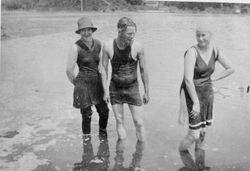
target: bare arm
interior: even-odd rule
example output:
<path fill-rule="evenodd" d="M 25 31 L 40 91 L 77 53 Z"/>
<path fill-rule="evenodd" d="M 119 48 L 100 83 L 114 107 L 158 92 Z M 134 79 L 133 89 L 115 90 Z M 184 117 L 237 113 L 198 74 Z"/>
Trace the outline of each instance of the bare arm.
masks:
<path fill-rule="evenodd" d="M 194 104 L 193 106 L 193 110 L 197 112 L 200 112 L 200 108 L 199 101 L 195 88 L 193 80 L 194 72 L 194 68 L 196 60 L 196 55 L 194 51 L 195 50 L 189 49 L 186 54 L 184 60 L 184 79 L 187 89 L 188 92 Z"/>
<path fill-rule="evenodd" d="M 109 57 L 108 48 L 107 44 L 104 44 L 103 48 L 102 59 L 102 65 L 101 69 L 102 68 L 101 72 L 102 78 L 102 82 L 104 90 L 104 99 L 107 103 L 109 101 L 108 90 L 108 71 Z"/>
<path fill-rule="evenodd" d="M 217 76 L 212 79 L 213 81 L 217 81 L 229 76 L 230 75 L 235 71 L 231 63 L 225 56 L 222 52 L 219 52 L 218 61 L 225 69 L 226 70 L 224 70 Z"/>
<path fill-rule="evenodd" d="M 139 46 L 138 49 L 138 56 L 140 71 L 142 80 L 144 87 L 144 91 L 143 100 L 144 104 L 147 104 L 149 101 L 149 80 L 148 71 L 146 65 L 146 61 L 144 52 L 144 48 L 141 46 Z"/>
<path fill-rule="evenodd" d="M 103 44 L 101 41 L 101 49 L 99 55 L 100 63 L 99 61 L 98 69 L 101 74 L 102 71 L 102 56 L 103 52 L 102 54 L 103 50 Z"/>
<path fill-rule="evenodd" d="M 77 56 L 78 54 L 76 45 L 74 45 L 70 50 L 68 56 L 67 64 L 66 69 L 66 73 L 69 80 L 72 84 L 74 84 L 75 76 L 74 71 L 77 60 Z"/>

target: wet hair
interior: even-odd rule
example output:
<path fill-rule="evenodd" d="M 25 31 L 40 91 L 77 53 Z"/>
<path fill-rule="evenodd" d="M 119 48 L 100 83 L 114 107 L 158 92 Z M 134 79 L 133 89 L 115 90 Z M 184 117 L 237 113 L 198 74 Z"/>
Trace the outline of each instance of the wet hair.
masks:
<path fill-rule="evenodd" d="M 130 26 L 135 27 L 136 31 L 137 29 L 135 22 L 131 19 L 126 17 L 122 17 L 118 22 L 117 24 L 117 28 L 121 30 L 121 31 L 125 31 L 129 25 Z"/>

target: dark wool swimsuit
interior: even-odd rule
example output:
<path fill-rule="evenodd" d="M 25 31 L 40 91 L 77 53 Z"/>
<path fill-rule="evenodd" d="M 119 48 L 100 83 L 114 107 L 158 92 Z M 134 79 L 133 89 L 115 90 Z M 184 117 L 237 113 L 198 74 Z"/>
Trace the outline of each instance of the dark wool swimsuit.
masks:
<path fill-rule="evenodd" d="M 215 67 L 215 63 L 218 58 L 219 54 L 218 49 L 217 52 L 217 56 L 214 49 L 211 57 L 207 65 L 200 55 L 199 52 L 195 46 L 194 46 L 190 48 L 194 48 L 197 53 L 195 66 L 194 69 L 194 75 L 193 80 L 195 87 L 196 92 L 199 100 L 200 106 L 200 114 L 197 118 L 193 119 L 190 115 L 193 105 L 193 103 L 190 97 L 184 80 L 183 81 L 181 85 L 181 90 L 184 90 L 187 107 L 189 115 L 189 127 L 191 129 L 198 129 L 202 127 L 208 126 L 212 124 L 213 114 L 213 108 L 214 94 L 212 86 L 211 76 L 214 71 Z"/>
<path fill-rule="evenodd" d="M 93 44 L 91 48 L 90 49 L 80 40 L 79 39 L 76 43 L 78 47 L 78 51 L 77 64 L 79 68 L 79 72 L 75 80 L 74 85 L 75 83 L 74 94 L 74 101 L 73 106 L 77 108 L 85 108 L 99 103 L 102 101 L 104 92 L 98 67 L 100 60 L 99 55 L 101 48 L 101 43 L 97 40 L 93 39 Z"/>
<path fill-rule="evenodd" d="M 99 115 L 99 131 L 106 131 L 107 123 L 108 123 L 109 111 L 107 104 L 103 99 L 104 92 L 101 79 L 101 76 L 99 72 L 98 67 L 100 60 L 99 56 L 101 48 L 101 44 L 100 41 L 93 39 L 93 44 L 90 49 L 80 40 L 77 41 L 76 44 L 78 47 L 78 51 L 77 64 L 79 68 L 79 72 L 74 82 L 75 85 L 74 90 L 74 97 L 73 106 L 80 109 L 82 116 L 82 130 L 83 134 L 90 134 L 91 130 L 91 121 L 92 111 L 91 106 L 94 104 Z"/>
<path fill-rule="evenodd" d="M 132 105 L 141 106 L 142 102 L 141 97 L 139 91 L 139 87 L 137 77 L 137 72 L 138 60 L 134 60 L 131 55 L 131 46 L 127 46 L 126 48 L 122 50 L 118 48 L 115 40 L 114 39 L 113 44 L 114 54 L 112 60 L 111 59 L 112 73 L 111 80 L 109 90 L 110 88 L 110 97 L 111 103 L 112 105 L 117 104 L 121 104 L 126 103 Z"/>

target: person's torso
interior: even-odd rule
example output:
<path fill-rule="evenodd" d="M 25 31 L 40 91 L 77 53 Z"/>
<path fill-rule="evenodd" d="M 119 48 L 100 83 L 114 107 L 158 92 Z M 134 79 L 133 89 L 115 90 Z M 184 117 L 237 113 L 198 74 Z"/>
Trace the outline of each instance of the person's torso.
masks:
<path fill-rule="evenodd" d="M 117 45 L 115 39 L 113 42 L 113 49 L 114 53 L 112 59 L 111 58 L 112 73 L 112 77 L 111 81 L 113 81 L 119 84 L 131 84 L 137 81 L 137 70 L 138 60 L 133 59 L 131 53 L 131 46 L 129 46 L 124 49 L 119 49 Z"/>
<path fill-rule="evenodd" d="M 78 47 L 77 66 L 78 64 L 79 70 L 80 72 L 84 72 L 88 71 L 89 72 L 94 71 L 94 72 L 98 71 L 98 68 L 100 60 L 99 56 L 101 49 L 101 44 L 99 40 L 93 39 L 92 47 L 90 48 L 89 48 L 80 40 L 77 41 L 76 44 Z"/>
<path fill-rule="evenodd" d="M 208 62 L 206 63 L 202 57 L 201 56 L 196 46 L 191 47 L 196 51 L 196 60 L 194 68 L 194 77 L 193 75 L 194 84 L 197 86 L 201 85 L 205 83 L 211 83 L 211 76 L 213 73 L 215 69 L 215 63 L 218 57 L 216 54 L 215 49 L 216 48 L 213 48 L 212 53 L 210 57 Z"/>

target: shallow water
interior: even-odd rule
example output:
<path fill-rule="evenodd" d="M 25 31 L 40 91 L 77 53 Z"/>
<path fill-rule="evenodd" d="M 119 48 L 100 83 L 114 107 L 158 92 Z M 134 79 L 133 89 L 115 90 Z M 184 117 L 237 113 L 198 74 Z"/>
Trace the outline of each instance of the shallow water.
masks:
<path fill-rule="evenodd" d="M 88 157 L 93 159 L 98 154 L 98 146 L 104 154 L 106 165 L 90 164 L 92 170 L 97 170 L 103 167 L 109 170 L 117 170 L 128 167 L 135 159 L 146 171 L 165 170 L 177 170 L 183 166 L 177 150 L 179 141 L 185 134 L 186 130 L 177 124 L 179 102 L 178 100 L 179 86 L 183 76 L 183 54 L 186 49 L 195 44 L 194 29 L 196 21 L 213 19 L 214 25 L 214 42 L 228 57 L 232 62 L 236 70 L 234 75 L 215 84 L 215 117 L 213 125 L 209 130 L 207 140 L 208 148 L 206 152 L 206 163 L 215 170 L 248 170 L 250 161 L 250 139 L 248 135 L 250 116 L 250 93 L 246 93 L 247 87 L 250 83 L 250 63 L 248 59 L 250 52 L 250 16 L 240 15 L 214 15 L 151 13 L 87 13 L 93 20 L 99 29 L 94 36 L 101 40 L 113 39 L 116 35 L 116 23 L 120 17 L 125 16 L 133 18 L 137 24 L 138 30 L 136 38 L 144 44 L 150 78 L 150 92 L 151 100 L 144 110 L 144 117 L 147 134 L 147 141 L 144 149 L 137 145 L 131 117 L 126 107 L 126 123 L 128 138 L 124 146 L 117 142 L 113 113 L 111 111 L 108 132 L 108 141 L 100 142 L 97 133 L 98 118 L 95 112 L 93 117 L 92 130 L 93 134 L 91 142 L 87 145 L 90 149 Z M 76 26 L 75 21 L 83 14 L 75 13 L 48 13 L 44 14 L 36 13 L 27 13 L 23 14 L 2 14 L 3 23 L 12 39 L 2 41 L 0 87 L 0 133 L 4 135 L 7 131 L 15 131 L 19 132 L 12 138 L 0 138 L 0 169 L 7 170 L 71 170 L 75 168 L 74 164 L 82 161 L 83 149 L 83 143 L 81 138 L 80 119 L 79 111 L 72 108 L 72 88 L 65 75 L 66 56 L 69 48 L 78 38 L 74 33 Z M 18 22 L 19 30 L 10 26 L 21 17 L 23 22 Z M 218 64 L 215 74 L 219 73 L 222 69 Z"/>

